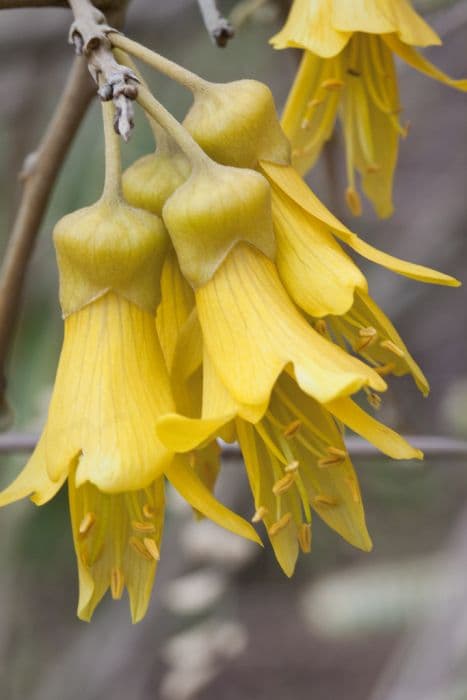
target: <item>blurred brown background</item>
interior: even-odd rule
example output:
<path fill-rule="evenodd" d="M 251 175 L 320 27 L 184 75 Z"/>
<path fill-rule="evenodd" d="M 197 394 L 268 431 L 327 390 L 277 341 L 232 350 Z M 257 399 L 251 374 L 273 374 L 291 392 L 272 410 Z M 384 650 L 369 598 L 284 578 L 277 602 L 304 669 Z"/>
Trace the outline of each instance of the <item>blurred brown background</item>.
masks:
<path fill-rule="evenodd" d="M 75 619 L 77 584 L 65 492 L 40 510 L 25 502 L 0 511 L 0 698 L 7 700 L 149 699 L 178 700 L 282 699 L 305 700 L 465 700 L 467 696 L 467 461 L 429 456 L 423 465 L 391 463 L 383 459 L 357 461 L 375 549 L 370 556 L 354 550 L 315 520 L 313 554 L 302 559 L 291 582 L 279 571 L 267 546 L 261 553 L 208 523 L 193 524 L 190 513 L 171 496 L 161 562 L 150 612 L 139 626 L 131 627 L 126 603 L 103 602 L 90 626 Z M 439 268 L 464 280 L 467 257 L 467 139 L 466 98 L 400 65 L 400 86 L 406 118 L 413 122 L 409 138 L 402 144 L 395 191 L 396 214 L 388 221 L 377 221 L 367 205 L 361 221 L 350 220 L 341 201 L 344 183 L 339 136 L 331 148 L 327 166 L 321 163 L 309 180 L 323 200 L 365 238 L 392 254 Z M 405 433 L 467 437 L 466 289 L 442 289 L 416 283 L 360 261 L 368 276 L 372 292 L 395 323 L 432 383 L 431 397 L 422 399 L 408 380 L 395 380 L 380 417 Z M 57 298 L 57 277 L 50 233 L 55 221 L 66 212 L 92 202 L 98 194 L 103 172 L 103 154 L 98 105 L 94 104 L 84 122 L 57 183 L 28 276 L 25 299 L 9 370 L 9 393 L 18 429 L 38 430 L 43 423 L 61 342 L 61 322 Z M 70 13 L 64 9 L 2 11 L 0 30 L 0 179 L 0 241 L 3 248 L 20 194 L 17 176 L 25 156 L 34 149 L 58 99 L 73 54 L 66 42 Z M 298 53 L 272 51 L 266 42 L 285 18 L 287 2 L 266 2 L 242 25 L 227 49 L 215 49 L 204 31 L 196 4 L 187 0 L 136 0 L 130 5 L 126 33 L 212 80 L 254 77 L 270 84 L 279 106 L 283 103 L 297 66 Z M 445 47 L 426 52 L 443 69 L 459 77 L 467 75 L 467 2 L 425 2 L 418 5 L 431 12 L 427 17 L 445 39 Z M 228 460 L 218 491 L 220 497 L 248 517 L 252 508 L 240 463 Z M 181 119 L 189 103 L 187 94 L 165 78 L 153 75 L 150 82 L 158 98 Z M 123 153 L 127 164 L 151 148 L 151 137 L 142 115 L 138 113 L 135 134 Z M 24 465 L 24 455 L 0 456 L 2 486 Z M 219 3 L 227 15 L 236 3 Z M 330 181 L 329 161 L 336 173 Z"/>

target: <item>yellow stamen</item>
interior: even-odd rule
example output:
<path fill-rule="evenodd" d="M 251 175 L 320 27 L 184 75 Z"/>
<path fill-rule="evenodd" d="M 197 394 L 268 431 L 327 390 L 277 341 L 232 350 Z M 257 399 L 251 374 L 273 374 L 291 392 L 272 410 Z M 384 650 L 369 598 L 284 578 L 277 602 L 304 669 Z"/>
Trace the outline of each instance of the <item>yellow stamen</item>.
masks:
<path fill-rule="evenodd" d="M 344 82 L 343 81 L 336 78 L 332 78 L 326 80 L 321 83 L 321 87 L 324 89 L 333 91 L 334 90 L 339 90 L 344 86 Z"/>
<path fill-rule="evenodd" d="M 83 537 L 89 533 L 96 521 L 96 515 L 92 512 L 87 512 L 81 521 L 79 527 L 79 535 Z"/>
<path fill-rule="evenodd" d="M 376 410 L 379 410 L 381 406 L 382 402 L 382 398 L 377 394 L 371 391 L 366 391 L 366 395 L 368 403 Z"/>
<path fill-rule="evenodd" d="M 325 336 L 327 333 L 327 326 L 326 322 L 322 319 L 320 319 L 315 322 L 314 327 L 317 332 L 321 335 Z"/>
<path fill-rule="evenodd" d="M 270 537 L 274 536 L 282 530 L 287 527 L 292 517 L 291 513 L 289 511 L 285 514 L 269 528 L 268 533 Z"/>
<path fill-rule="evenodd" d="M 142 511 L 145 518 L 149 519 L 153 519 L 155 515 L 155 511 L 153 507 L 149 504 L 147 503 L 143 505 L 143 507 Z"/>
<path fill-rule="evenodd" d="M 327 451 L 328 455 L 318 460 L 318 466 L 322 468 L 332 465 L 338 464 L 346 460 L 347 455 L 346 451 L 336 447 L 328 446 Z"/>
<path fill-rule="evenodd" d="M 357 343 L 356 348 L 357 351 L 360 351 L 367 347 L 374 342 L 377 336 L 377 332 L 375 328 L 371 326 L 368 327 L 360 328 L 357 334 L 360 336 L 361 340 Z"/>
<path fill-rule="evenodd" d="M 297 471 L 299 467 L 299 462 L 296 460 L 295 460 L 291 462 L 286 466 L 284 471 L 287 473 L 292 473 Z"/>
<path fill-rule="evenodd" d="M 306 523 L 302 523 L 298 531 L 298 539 L 301 550 L 305 553 L 309 553 L 311 550 L 311 525 Z"/>
<path fill-rule="evenodd" d="M 194 469 L 196 466 L 196 453 L 195 451 L 191 451 L 188 455 L 188 461 L 190 468 Z"/>
<path fill-rule="evenodd" d="M 397 346 L 394 342 L 388 339 L 387 340 L 381 341 L 380 344 L 381 347 L 386 349 L 400 357 L 404 357 L 405 354 L 403 350 Z"/>
<path fill-rule="evenodd" d="M 111 571 L 110 581 L 111 593 L 113 599 L 116 600 L 121 598 L 123 593 L 124 587 L 124 578 L 123 573 L 119 567 L 113 567 Z"/>
<path fill-rule="evenodd" d="M 288 439 L 293 437 L 298 431 L 301 427 L 302 423 L 300 420 L 294 420 L 296 421 L 292 421 L 289 425 L 287 425 L 283 431 L 283 436 Z"/>
<path fill-rule="evenodd" d="M 152 561 L 152 558 L 141 541 L 137 537 L 132 537 L 128 540 L 130 545 L 134 550 L 134 551 L 148 561 Z"/>
<path fill-rule="evenodd" d="M 144 545 L 151 556 L 154 560 L 159 561 L 160 559 L 160 553 L 156 543 L 152 538 L 148 538 L 146 537 L 143 539 Z"/>
<path fill-rule="evenodd" d="M 281 495 L 287 492 L 295 482 L 296 474 L 292 472 L 287 474 L 282 478 L 275 482 L 272 489 L 275 496 Z"/>
<path fill-rule="evenodd" d="M 259 506 L 255 512 L 251 520 L 252 520 L 253 523 L 257 523 L 263 520 L 264 518 L 268 513 L 269 512 L 267 508 L 263 506 Z"/>
<path fill-rule="evenodd" d="M 360 197 L 357 191 L 353 187 L 349 186 L 345 192 L 345 198 L 347 205 L 351 212 L 355 216 L 360 216 L 362 213 L 362 206 Z"/>
<path fill-rule="evenodd" d="M 380 164 L 375 164 L 377 163 L 370 165 L 367 166 L 366 170 L 368 174 L 373 174 L 377 173 L 381 171 L 382 167 Z"/>
<path fill-rule="evenodd" d="M 314 504 L 318 506 L 326 506 L 333 507 L 337 505 L 338 505 L 338 501 L 334 498 L 329 496 L 323 495 L 319 495 L 314 497 Z"/>
<path fill-rule="evenodd" d="M 387 364 L 379 366 L 374 367 L 373 369 L 381 376 L 385 376 L 392 373 L 393 372 L 395 368 L 395 364 L 393 363 L 387 363 Z"/>
<path fill-rule="evenodd" d="M 154 524 L 150 523 L 146 523 L 138 521 L 132 521 L 132 528 L 137 531 L 139 532 L 146 533 L 151 533 L 155 531 L 155 527 Z"/>

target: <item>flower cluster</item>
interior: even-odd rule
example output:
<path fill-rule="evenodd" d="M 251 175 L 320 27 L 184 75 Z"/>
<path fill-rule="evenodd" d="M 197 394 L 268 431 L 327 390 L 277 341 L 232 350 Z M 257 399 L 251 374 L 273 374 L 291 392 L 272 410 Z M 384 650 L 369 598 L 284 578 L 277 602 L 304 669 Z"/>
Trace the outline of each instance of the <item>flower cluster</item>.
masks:
<path fill-rule="evenodd" d="M 326 141 L 332 136 L 338 116 L 342 124 L 344 138 L 347 179 L 346 202 L 355 215 L 361 214 L 361 204 L 355 181 L 355 170 L 360 174 L 363 192 L 370 199 L 379 216 L 386 217 L 393 213 L 392 192 L 393 175 L 397 161 L 399 139 L 407 135 L 408 125 L 400 122 L 401 108 L 394 61 L 394 55 L 418 71 L 447 85 L 467 92 L 467 79 L 459 80 L 452 79 L 431 63 L 414 48 L 441 44 L 440 38 L 415 11 L 407 0 L 351 0 L 294 0 L 288 19 L 282 30 L 270 40 L 276 49 L 294 47 L 304 49 L 303 59 L 283 113 L 282 125 L 292 144 L 292 161 L 301 173 L 305 173 L 314 165 Z"/>
<path fill-rule="evenodd" d="M 299 550 L 310 552 L 313 512 L 357 548 L 371 549 L 357 477 L 345 445 L 343 427 L 347 426 L 394 459 L 419 459 L 422 455 L 395 432 L 380 423 L 354 400 L 363 391 L 372 407 L 378 407 L 389 376 L 411 374 L 422 393 L 428 393 L 428 382 L 388 318 L 371 298 L 366 279 L 341 244 L 395 272 L 426 282 L 456 286 L 454 279 L 430 269 L 397 259 L 370 246 L 339 222 L 314 195 L 290 162 L 290 147 L 277 118 L 269 88 L 250 79 L 219 85 L 196 79 L 193 104 L 182 126 L 141 85 L 138 99 L 156 124 L 157 151 L 136 162 L 120 177 L 118 146 L 112 130 L 112 107 L 105 105 L 106 181 L 102 198 L 94 205 L 66 216 L 55 226 L 54 238 L 60 275 L 60 299 L 65 321 L 64 341 L 46 426 L 31 460 L 13 484 L 0 494 L 1 505 L 29 495 L 37 505 L 50 500 L 67 479 L 80 585 L 79 616 L 87 620 L 108 588 L 115 599 L 128 589 L 133 621 L 145 614 L 160 553 L 164 514 L 164 478 L 168 479 L 196 511 L 237 534 L 260 541 L 254 527 L 218 502 L 212 494 L 219 468 L 218 437 L 239 443 L 253 497 L 252 522 L 263 524 L 282 569 L 291 576 Z"/>

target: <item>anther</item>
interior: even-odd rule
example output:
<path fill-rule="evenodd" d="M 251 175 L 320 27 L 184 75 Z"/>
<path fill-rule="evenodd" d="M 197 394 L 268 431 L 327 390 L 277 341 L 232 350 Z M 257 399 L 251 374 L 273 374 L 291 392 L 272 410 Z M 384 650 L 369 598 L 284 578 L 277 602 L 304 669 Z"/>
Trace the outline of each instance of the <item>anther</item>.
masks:
<path fill-rule="evenodd" d="M 314 327 L 315 329 L 319 334 L 324 336 L 327 335 L 327 326 L 326 322 L 322 319 L 319 319 L 315 322 Z"/>
<path fill-rule="evenodd" d="M 359 328 L 358 334 L 360 339 L 356 345 L 356 351 L 360 352 L 374 342 L 377 336 L 377 332 L 375 328 L 371 326 L 367 327 Z"/>
<path fill-rule="evenodd" d="M 276 482 L 273 486 L 272 490 L 275 496 L 281 495 L 287 492 L 291 488 L 295 481 L 296 475 L 294 472 L 287 474 Z"/>
<path fill-rule="evenodd" d="M 287 465 L 284 470 L 286 473 L 293 473 L 297 471 L 299 467 L 299 461 L 295 460 L 287 464 Z"/>
<path fill-rule="evenodd" d="M 145 503 L 143 506 L 142 511 L 145 518 L 149 519 L 153 519 L 155 515 L 155 511 L 153 507 L 148 503 Z"/>
<path fill-rule="evenodd" d="M 135 552 L 141 556 L 148 561 L 153 561 L 151 556 L 143 544 L 138 538 L 133 536 L 129 539 L 129 543 Z"/>
<path fill-rule="evenodd" d="M 332 91 L 336 90 L 340 90 L 344 85 L 343 81 L 335 78 L 331 78 L 326 80 L 321 83 L 321 87 L 324 89 Z"/>
<path fill-rule="evenodd" d="M 379 410 L 381 406 L 382 402 L 382 398 L 377 394 L 369 390 L 368 390 L 364 393 L 366 393 L 366 397 L 368 402 L 370 406 L 376 410 Z"/>
<path fill-rule="evenodd" d="M 137 521 L 132 521 L 132 528 L 137 531 L 143 533 L 150 533 L 155 531 L 155 527 L 154 524 Z"/>
<path fill-rule="evenodd" d="M 373 369 L 381 376 L 385 376 L 390 374 L 394 371 L 395 367 L 395 363 L 387 363 L 387 364 L 379 366 L 374 367 Z"/>
<path fill-rule="evenodd" d="M 151 556 L 155 561 L 160 561 L 160 554 L 159 549 L 154 539 L 146 537 L 143 540 L 143 542 L 145 547 Z"/>
<path fill-rule="evenodd" d="M 382 170 L 382 166 L 377 163 L 373 163 L 375 164 L 367 165 L 366 170 L 367 174 L 374 174 L 379 172 Z"/>
<path fill-rule="evenodd" d="M 349 186 L 345 192 L 345 198 L 347 205 L 351 212 L 355 216 L 360 216 L 362 213 L 362 206 L 360 197 L 357 191 L 353 187 Z"/>
<path fill-rule="evenodd" d="M 346 459 L 347 455 L 346 451 L 339 448 L 328 446 L 327 449 L 327 455 L 318 460 L 318 466 L 322 468 L 325 467 L 342 463 Z"/>
<path fill-rule="evenodd" d="M 263 506 L 259 506 L 255 512 L 251 520 L 254 524 L 255 523 L 261 522 L 268 513 L 269 512 L 267 508 Z"/>
<path fill-rule="evenodd" d="M 113 567 L 111 571 L 110 581 L 111 593 L 113 599 L 116 600 L 121 598 L 123 593 L 124 587 L 124 578 L 123 573 L 119 567 Z"/>
<path fill-rule="evenodd" d="M 291 513 L 287 512 L 277 521 L 269 528 L 268 533 L 271 538 L 282 530 L 287 527 L 292 517 Z"/>
<path fill-rule="evenodd" d="M 300 420 L 295 420 L 290 423 L 284 428 L 283 432 L 283 436 L 287 439 L 292 438 L 298 431 L 301 427 L 302 424 Z"/>
<path fill-rule="evenodd" d="M 89 533 L 96 521 L 96 515 L 92 512 L 87 512 L 81 521 L 79 525 L 79 529 L 78 529 L 80 537 L 85 537 Z"/>
<path fill-rule="evenodd" d="M 334 498 L 326 495 L 318 495 L 314 497 L 314 504 L 318 506 L 322 506 L 333 507 L 338 505 L 338 501 Z"/>
<path fill-rule="evenodd" d="M 405 354 L 403 350 L 397 346 L 394 342 L 388 339 L 380 342 L 380 347 L 384 348 L 388 350 L 399 357 L 403 358 Z"/>
<path fill-rule="evenodd" d="M 297 538 L 302 552 L 307 553 L 311 552 L 311 525 L 306 523 L 302 523 L 299 528 Z"/>

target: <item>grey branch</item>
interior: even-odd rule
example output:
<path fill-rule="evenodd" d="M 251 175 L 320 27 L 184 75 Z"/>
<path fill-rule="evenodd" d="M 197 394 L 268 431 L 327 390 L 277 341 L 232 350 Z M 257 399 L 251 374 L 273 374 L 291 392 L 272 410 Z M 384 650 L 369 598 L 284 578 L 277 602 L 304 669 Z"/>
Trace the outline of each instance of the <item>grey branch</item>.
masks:
<path fill-rule="evenodd" d="M 461 440 L 440 436 L 406 436 L 408 442 L 424 452 L 427 457 L 436 458 L 461 458 L 467 456 L 467 440 Z M 0 454 L 29 451 L 33 450 L 39 437 L 34 434 L 11 432 L 0 434 Z M 346 445 L 353 458 L 373 459 L 378 458 L 387 459 L 374 446 L 359 438 L 350 437 L 346 439 Z M 225 460 L 238 460 L 241 456 L 238 445 L 223 445 L 222 453 Z"/>
<path fill-rule="evenodd" d="M 0 273 L 0 404 L 4 402 L 3 392 L 5 388 L 5 365 L 19 307 L 22 288 L 28 263 L 32 253 L 37 235 L 55 180 L 72 140 L 85 113 L 93 94 L 93 87 L 86 70 L 86 63 L 81 59 L 76 59 L 69 76 L 67 83 L 52 119 L 35 153 L 27 157 L 20 178 L 24 183 L 23 195 L 8 243 Z"/>
<path fill-rule="evenodd" d="M 134 124 L 134 115 L 133 102 L 137 96 L 138 79 L 132 70 L 118 63 L 113 55 L 111 43 L 108 38 L 108 33 L 117 31 L 107 24 L 105 16 L 88 0 L 69 0 L 75 19 L 70 28 L 69 39 L 70 43 L 74 45 L 76 53 L 85 56 L 88 63 L 89 70 L 94 80 L 99 87 L 98 94 L 103 101 L 113 100 L 116 109 L 115 124 L 115 131 L 127 142 Z"/>
<path fill-rule="evenodd" d="M 227 19 L 222 16 L 217 7 L 216 0 L 198 0 L 198 2 L 205 26 L 213 41 L 220 47 L 225 47 L 228 42 L 234 35 L 234 29 Z"/>

